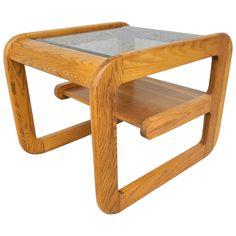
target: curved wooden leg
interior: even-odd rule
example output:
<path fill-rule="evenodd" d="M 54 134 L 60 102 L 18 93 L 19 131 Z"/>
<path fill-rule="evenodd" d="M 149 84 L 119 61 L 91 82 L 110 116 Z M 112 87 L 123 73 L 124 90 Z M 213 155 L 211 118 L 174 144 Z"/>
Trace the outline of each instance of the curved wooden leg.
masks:
<path fill-rule="evenodd" d="M 116 126 L 117 121 L 116 121 L 114 97 L 114 93 L 110 90 L 102 90 L 102 86 L 92 89 L 90 98 L 91 112 L 91 124 L 93 144 L 94 166 L 95 175 L 96 193 L 97 201 L 100 209 L 106 213 L 116 213 L 120 211 L 120 194 L 118 190 L 117 156 L 117 149 Z"/>
<path fill-rule="evenodd" d="M 43 148 L 43 144 L 42 140 L 36 138 L 36 134 L 35 129 L 32 112 L 29 94 L 26 76 L 25 69 L 24 65 L 16 62 L 6 58 L 5 66 L 8 84 L 15 121 L 18 137 L 20 143 L 23 149 L 31 153 L 37 153 L 42 152 Z"/>
<path fill-rule="evenodd" d="M 63 145 L 79 139 L 85 137 L 91 133 L 90 124 L 90 120 L 51 134 L 38 138 L 36 137 L 36 133 L 35 128 L 29 94 L 26 75 L 25 66 L 6 57 L 5 58 L 5 67 L 8 85 L 16 127 L 19 141 L 21 145 L 24 150 L 30 153 L 43 153 Z"/>
<path fill-rule="evenodd" d="M 222 44 L 227 48 L 222 49 L 217 57 L 213 57 L 210 82 L 207 94 L 210 96 L 210 112 L 205 115 L 202 138 L 200 142 L 196 145 L 167 162 L 141 177 L 119 190 L 118 189 L 117 160 L 116 133 L 116 122 L 114 98 L 116 88 L 111 87 L 112 82 L 105 78 L 101 79 L 102 82 L 92 90 L 91 95 L 92 137 L 93 135 L 94 159 L 96 186 L 96 191 L 98 204 L 103 211 L 107 213 L 115 213 L 124 209 L 179 174 L 199 161 L 208 155 L 214 147 L 218 137 L 221 120 L 230 62 L 232 46 L 229 38 L 224 37 Z M 107 76 L 111 78 L 117 71 L 110 72 Z"/>
<path fill-rule="evenodd" d="M 201 142 L 205 145 L 205 155 L 209 154 L 213 149 L 217 141 L 220 129 L 221 122 L 226 91 L 229 71 L 232 52 L 232 43 L 229 37 L 225 37 L 222 43 L 222 49 L 219 55 L 212 58 L 212 63 L 210 81 L 208 90 L 207 94 L 211 95 L 212 101 L 211 110 L 210 108 L 210 113 L 206 114 L 204 121 L 203 133 Z"/>

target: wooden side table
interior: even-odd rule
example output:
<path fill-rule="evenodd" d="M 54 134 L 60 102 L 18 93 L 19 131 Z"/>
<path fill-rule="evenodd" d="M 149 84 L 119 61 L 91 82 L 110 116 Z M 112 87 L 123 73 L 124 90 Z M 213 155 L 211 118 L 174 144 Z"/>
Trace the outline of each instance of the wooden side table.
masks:
<path fill-rule="evenodd" d="M 32 153 L 43 153 L 84 137 L 92 133 L 97 203 L 105 213 L 116 213 L 124 209 L 194 164 L 209 154 L 215 146 L 219 132 L 231 58 L 232 44 L 229 36 L 223 33 L 203 36 L 133 27 L 129 26 L 125 23 L 118 22 L 30 33 L 19 35 L 10 40 L 5 49 L 5 68 L 19 142 L 25 151 Z M 187 122 L 201 115 L 205 115 L 202 137 L 199 143 L 121 189 L 118 189 L 117 160 L 117 138 L 116 127 L 118 122 L 124 121 L 140 128 L 142 136 L 148 139 L 154 138 Z M 32 113 L 24 64 L 33 67 L 65 79 L 69 82 L 57 85 L 55 89 L 55 95 L 61 99 L 72 98 L 91 106 L 91 121 L 87 121 L 43 137 L 36 137 L 35 128 Z M 158 80 L 150 79 L 148 75 L 206 58 L 212 57 L 212 62 L 209 86 L 207 93 Z"/>

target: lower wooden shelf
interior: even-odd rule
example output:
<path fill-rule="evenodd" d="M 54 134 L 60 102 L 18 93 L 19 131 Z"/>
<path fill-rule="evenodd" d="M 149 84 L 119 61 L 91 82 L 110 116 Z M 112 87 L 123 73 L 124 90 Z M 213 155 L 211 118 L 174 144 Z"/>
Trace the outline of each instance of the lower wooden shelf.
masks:
<path fill-rule="evenodd" d="M 210 102 L 210 96 L 201 91 L 181 86 L 163 81 L 147 77 L 129 82 L 120 86 L 117 95 L 116 106 L 117 104 L 117 119 L 124 121 L 141 128 L 141 133 L 144 137 L 151 138 L 158 136 L 155 134 L 149 135 L 154 130 L 158 128 L 159 124 L 168 126 L 165 122 L 161 122 L 160 117 L 160 113 L 170 120 L 169 122 L 169 130 L 176 127 L 174 123 L 181 125 L 179 119 L 176 123 L 176 117 L 181 120 L 186 119 L 185 123 L 193 118 L 203 114 L 209 112 Z M 89 105 L 89 91 L 88 89 L 78 85 L 70 83 L 64 83 L 56 86 L 55 91 L 56 96 L 62 99 L 70 97 L 88 105 Z M 181 114 L 184 112 L 188 112 L 185 114 Z M 153 128 L 150 129 L 151 125 Z"/>

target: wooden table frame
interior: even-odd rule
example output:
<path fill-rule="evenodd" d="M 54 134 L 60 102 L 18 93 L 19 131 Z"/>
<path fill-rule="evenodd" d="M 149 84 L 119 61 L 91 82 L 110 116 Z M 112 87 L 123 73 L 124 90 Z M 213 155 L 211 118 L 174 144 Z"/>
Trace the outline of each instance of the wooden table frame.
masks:
<path fill-rule="evenodd" d="M 110 23 L 30 33 L 19 35 L 10 40 L 5 49 L 5 68 L 19 141 L 24 150 L 31 153 L 43 153 L 86 136 L 92 132 L 96 193 L 98 205 L 105 213 L 115 213 L 119 212 L 166 182 L 208 155 L 215 146 L 219 133 L 229 70 L 232 50 L 232 44 L 229 36 L 223 33 L 198 37 L 191 39 L 175 42 L 165 45 L 122 54 L 107 58 L 56 46 L 34 40 L 35 38 L 65 35 L 69 34 L 115 28 L 127 25 L 125 22 Z M 212 57 L 211 73 L 208 91 L 197 98 L 149 118 L 142 124 L 141 133 L 148 138 L 153 138 L 201 115 L 205 114 L 202 137 L 199 143 L 176 157 L 122 188 L 118 190 L 117 157 L 117 134 L 116 130 L 117 122 L 115 100 L 115 96 L 120 86 L 125 83 L 148 75 L 203 59 Z M 68 80 L 66 87 L 74 86 L 76 84 L 88 88 L 90 93 L 91 121 L 87 121 L 43 137 L 36 137 L 35 130 L 24 64 L 33 67 Z M 60 87 L 55 92 L 59 93 L 66 88 Z"/>

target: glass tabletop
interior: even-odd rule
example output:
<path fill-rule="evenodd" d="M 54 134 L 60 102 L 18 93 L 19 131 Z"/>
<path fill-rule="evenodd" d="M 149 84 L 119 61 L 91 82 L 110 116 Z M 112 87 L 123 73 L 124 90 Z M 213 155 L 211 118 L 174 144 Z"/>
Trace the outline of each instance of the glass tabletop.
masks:
<path fill-rule="evenodd" d="M 128 26 L 123 27 L 90 32 L 73 34 L 64 36 L 60 36 L 47 38 L 41 38 L 35 39 L 40 41 L 59 46 L 88 53 L 105 57 L 109 57 L 125 52 L 133 51 L 141 49 L 153 47 L 181 40 L 189 39 L 199 37 L 199 35 L 159 30 Z"/>

